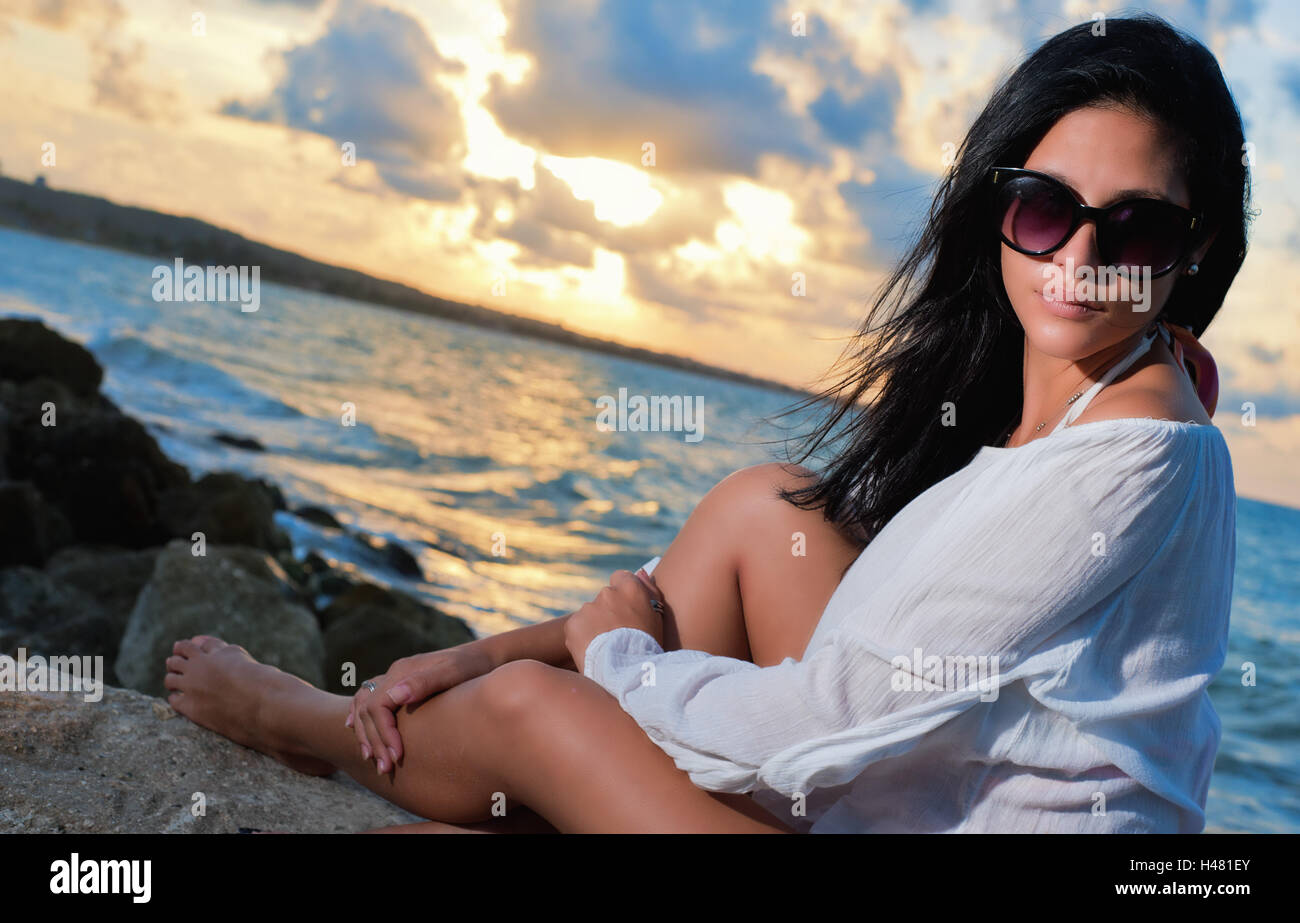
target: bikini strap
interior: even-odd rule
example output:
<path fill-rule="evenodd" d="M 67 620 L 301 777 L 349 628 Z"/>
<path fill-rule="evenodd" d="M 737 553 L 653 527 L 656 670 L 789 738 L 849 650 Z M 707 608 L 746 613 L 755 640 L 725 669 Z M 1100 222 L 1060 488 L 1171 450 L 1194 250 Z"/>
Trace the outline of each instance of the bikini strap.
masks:
<path fill-rule="evenodd" d="M 1158 322 L 1127 355 L 1104 374 L 1102 378 L 1091 386 L 1070 408 L 1066 414 L 1050 432 L 1054 433 L 1068 425 L 1080 416 L 1094 397 L 1104 388 L 1149 350 L 1155 339 L 1156 334 L 1160 333 L 1168 340 L 1172 336 Z"/>

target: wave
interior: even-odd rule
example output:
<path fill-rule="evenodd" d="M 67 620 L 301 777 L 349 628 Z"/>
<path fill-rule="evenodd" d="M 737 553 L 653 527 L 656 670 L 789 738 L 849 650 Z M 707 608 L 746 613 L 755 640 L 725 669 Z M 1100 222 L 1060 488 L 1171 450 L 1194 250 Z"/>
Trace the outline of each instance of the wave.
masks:
<path fill-rule="evenodd" d="M 304 417 L 301 411 L 245 383 L 236 377 L 207 362 L 178 355 L 133 335 L 106 335 L 86 344 L 112 378 L 126 380 L 121 382 L 131 390 L 140 385 L 152 386 L 165 385 L 180 391 L 200 404 L 209 404 L 222 409 L 237 407 L 244 416 L 284 420 Z"/>

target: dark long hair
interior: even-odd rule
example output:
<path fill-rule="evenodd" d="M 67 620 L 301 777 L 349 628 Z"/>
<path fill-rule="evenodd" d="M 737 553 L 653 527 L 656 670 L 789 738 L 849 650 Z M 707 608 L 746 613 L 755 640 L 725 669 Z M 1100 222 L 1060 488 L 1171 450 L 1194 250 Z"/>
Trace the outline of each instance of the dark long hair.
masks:
<path fill-rule="evenodd" d="M 1205 213 L 1207 232 L 1219 232 L 1194 277 L 1181 274 L 1160 315 L 1200 336 L 1217 312 L 1245 257 L 1250 192 L 1241 118 L 1214 57 L 1201 43 L 1152 15 L 1105 20 L 1105 35 L 1095 34 L 1094 23 L 1082 23 L 1047 40 L 998 87 L 961 144 L 952 170 L 942 179 L 920 236 L 877 295 L 865 321 L 830 373 L 831 383 L 817 396 L 790 408 L 789 414 L 817 405 L 823 412 L 820 422 L 802 439 L 794 460 L 803 461 L 828 450 L 834 453 L 816 484 L 782 492 L 785 499 L 804 509 L 823 509 L 826 519 L 866 542 L 920 492 L 967 464 L 981 445 L 992 443 L 1021 412 L 1024 332 L 1001 283 L 1000 244 L 993 230 L 987 174 L 992 166 L 1022 166 L 1038 142 L 1061 116 L 1087 105 L 1119 105 L 1151 117 L 1164 129 L 1186 179 L 1193 209 Z M 955 408 L 955 420 L 940 421 L 947 401 Z"/>

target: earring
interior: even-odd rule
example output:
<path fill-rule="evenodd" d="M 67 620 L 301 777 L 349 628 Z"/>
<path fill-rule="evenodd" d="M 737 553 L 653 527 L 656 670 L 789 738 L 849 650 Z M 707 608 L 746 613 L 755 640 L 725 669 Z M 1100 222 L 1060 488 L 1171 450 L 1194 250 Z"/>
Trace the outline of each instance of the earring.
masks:
<path fill-rule="evenodd" d="M 1185 274 L 1189 276 L 1195 276 L 1199 271 L 1199 265 L 1196 263 L 1192 263 L 1186 270 Z"/>

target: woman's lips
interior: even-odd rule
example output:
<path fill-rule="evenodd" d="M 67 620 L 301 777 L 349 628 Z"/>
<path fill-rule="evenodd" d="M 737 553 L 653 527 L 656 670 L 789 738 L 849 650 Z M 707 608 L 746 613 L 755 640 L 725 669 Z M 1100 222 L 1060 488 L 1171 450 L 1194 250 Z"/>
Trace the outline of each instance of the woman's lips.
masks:
<path fill-rule="evenodd" d="M 1071 319 L 1081 318 L 1092 314 L 1103 313 L 1102 309 L 1085 304 L 1076 302 L 1052 300 L 1039 293 L 1040 297 L 1048 311 L 1060 317 Z"/>

